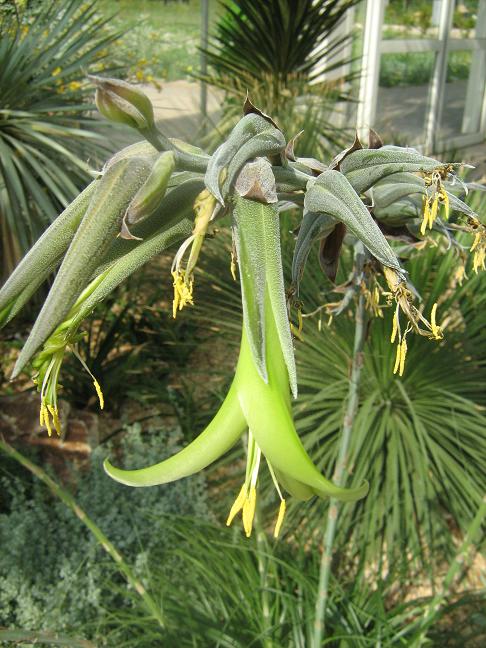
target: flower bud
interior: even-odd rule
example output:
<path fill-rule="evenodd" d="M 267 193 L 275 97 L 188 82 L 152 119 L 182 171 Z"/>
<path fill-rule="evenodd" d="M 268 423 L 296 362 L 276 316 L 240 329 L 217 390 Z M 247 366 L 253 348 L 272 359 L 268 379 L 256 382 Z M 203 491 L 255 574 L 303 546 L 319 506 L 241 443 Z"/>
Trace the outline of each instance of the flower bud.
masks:
<path fill-rule="evenodd" d="M 124 124 L 140 130 L 149 129 L 154 126 L 154 114 L 152 105 L 147 95 L 136 87 L 121 80 L 89 75 L 89 79 L 96 85 L 95 102 L 100 113 L 108 119 L 115 122 Z"/>
<path fill-rule="evenodd" d="M 130 224 L 136 223 L 143 218 L 151 215 L 159 206 L 165 195 L 168 184 L 175 167 L 175 163 L 174 154 L 169 151 L 161 154 L 155 162 L 151 172 L 147 179 L 135 195 L 128 208 L 125 217 L 126 222 Z"/>

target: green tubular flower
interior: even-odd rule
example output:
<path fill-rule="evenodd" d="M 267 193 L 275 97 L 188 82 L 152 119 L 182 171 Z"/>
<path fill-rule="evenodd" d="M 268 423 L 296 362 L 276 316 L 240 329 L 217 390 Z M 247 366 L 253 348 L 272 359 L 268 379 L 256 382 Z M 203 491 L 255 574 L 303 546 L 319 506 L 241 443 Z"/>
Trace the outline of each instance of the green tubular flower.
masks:
<path fill-rule="evenodd" d="M 244 484 L 230 512 L 227 524 L 241 511 L 246 535 L 250 536 L 255 509 L 258 473 L 262 455 L 265 457 L 281 502 L 274 535 L 278 535 L 285 511 L 285 502 L 279 483 L 292 495 L 300 499 L 307 499 L 314 495 L 321 497 L 333 496 L 344 501 L 353 501 L 365 496 L 368 490 L 367 483 L 352 489 L 338 487 L 324 477 L 314 465 L 298 436 L 293 422 L 290 399 L 291 365 L 287 340 L 291 343 L 288 319 L 284 319 L 286 331 L 282 332 L 283 322 L 281 306 L 285 309 L 285 296 L 282 271 L 278 243 L 279 218 L 276 207 L 237 197 L 234 217 L 237 230 L 237 244 L 244 303 L 245 303 L 240 352 L 233 382 L 221 407 L 206 429 L 190 444 L 177 454 L 162 462 L 142 469 L 124 470 L 113 466 L 105 459 L 104 469 L 112 478 L 124 484 L 137 487 L 164 484 L 190 475 L 208 466 L 233 446 L 244 433 L 249 429 L 247 469 Z M 254 262 L 245 263 L 244 242 L 251 242 Z M 263 358 L 257 358 L 260 341 L 263 347 Z M 251 318 L 260 320 L 257 328 Z M 251 341 L 249 335 L 259 339 Z M 249 276 L 259 273 L 258 278 Z"/>

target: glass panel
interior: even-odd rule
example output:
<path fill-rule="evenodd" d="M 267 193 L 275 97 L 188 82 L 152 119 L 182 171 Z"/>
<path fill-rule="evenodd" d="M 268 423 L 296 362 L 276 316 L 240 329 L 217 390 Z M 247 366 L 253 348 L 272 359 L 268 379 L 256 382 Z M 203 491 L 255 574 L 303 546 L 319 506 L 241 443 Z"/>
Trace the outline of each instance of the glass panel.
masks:
<path fill-rule="evenodd" d="M 438 12 L 434 0 L 390 0 L 385 9 L 382 39 L 412 39 L 437 38 L 438 32 Z"/>
<path fill-rule="evenodd" d="M 484 93 L 485 76 L 485 51 L 454 51 L 448 53 L 447 64 L 447 74 L 444 92 L 442 115 L 439 136 L 443 139 L 461 134 L 478 132 L 480 128 L 480 119 Z"/>
<path fill-rule="evenodd" d="M 397 144 L 419 144 L 423 142 L 430 78 L 433 72 L 435 54 L 431 52 L 419 53 L 383 54 L 381 58 L 379 87 L 377 102 L 376 130 L 385 137 L 387 141 Z"/>
<path fill-rule="evenodd" d="M 452 28 L 450 36 L 452 38 L 471 38 L 475 36 L 479 0 L 457 0 L 453 15 Z"/>

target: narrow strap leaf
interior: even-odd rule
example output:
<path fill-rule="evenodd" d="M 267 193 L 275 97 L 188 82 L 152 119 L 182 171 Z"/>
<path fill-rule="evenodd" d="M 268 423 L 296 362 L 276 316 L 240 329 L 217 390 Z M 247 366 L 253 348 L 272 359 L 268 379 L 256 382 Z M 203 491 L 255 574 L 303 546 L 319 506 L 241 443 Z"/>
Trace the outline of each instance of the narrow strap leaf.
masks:
<path fill-rule="evenodd" d="M 8 279 L 0 291 L 0 311 L 7 307 L 10 302 L 21 294 L 32 282 L 36 282 L 36 288 L 44 281 L 55 268 L 74 236 L 81 220 L 85 213 L 98 182 L 96 179 L 58 216 L 25 256 Z"/>

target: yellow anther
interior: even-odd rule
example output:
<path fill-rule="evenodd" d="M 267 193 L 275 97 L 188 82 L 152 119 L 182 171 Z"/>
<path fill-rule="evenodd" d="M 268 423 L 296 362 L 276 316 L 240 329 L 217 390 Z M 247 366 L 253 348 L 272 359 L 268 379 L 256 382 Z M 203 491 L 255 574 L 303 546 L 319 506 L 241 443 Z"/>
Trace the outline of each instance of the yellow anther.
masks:
<path fill-rule="evenodd" d="M 448 220 L 449 216 L 450 207 L 449 198 L 447 193 L 445 190 L 441 192 L 441 201 L 443 202 L 445 209 L 445 219 Z"/>
<path fill-rule="evenodd" d="M 278 538 L 283 522 L 286 510 L 286 504 L 285 499 L 281 499 L 280 505 L 276 523 L 274 531 L 274 538 Z"/>
<path fill-rule="evenodd" d="M 437 217 L 439 202 L 439 195 L 436 193 L 433 200 L 429 216 L 429 228 L 431 229 Z"/>
<path fill-rule="evenodd" d="M 424 196 L 423 201 L 423 219 L 420 230 L 421 235 L 425 234 L 429 219 L 429 200 L 428 198 Z"/>
<path fill-rule="evenodd" d="M 481 233 L 479 232 L 477 232 L 474 238 L 474 240 L 470 250 L 472 252 L 477 248 L 480 242 L 481 238 Z"/>
<path fill-rule="evenodd" d="M 407 345 L 405 337 L 402 341 L 400 351 L 400 355 L 399 376 L 403 376 L 404 369 L 407 351 Z"/>
<path fill-rule="evenodd" d="M 185 271 L 181 270 L 172 272 L 174 293 L 173 304 L 173 318 L 175 319 L 178 311 L 182 310 L 182 308 L 188 304 L 193 305 L 193 282 L 192 278 L 186 281 L 185 275 Z"/>
<path fill-rule="evenodd" d="M 45 404 L 44 403 L 41 407 L 43 408 L 43 421 L 48 433 L 48 435 L 50 438 L 52 434 L 52 430 L 50 422 L 49 413 L 49 412 Z"/>
<path fill-rule="evenodd" d="M 298 326 L 296 327 L 291 321 L 290 324 L 290 329 L 292 334 L 301 341 L 303 341 L 302 331 L 303 329 L 303 320 L 302 311 L 300 307 L 297 310 Z"/>
<path fill-rule="evenodd" d="M 399 308 L 398 303 L 393 317 L 393 326 L 390 341 L 393 344 L 395 341 L 396 337 L 399 327 Z"/>
<path fill-rule="evenodd" d="M 61 427 L 57 407 L 54 406 L 50 404 L 47 404 L 47 409 L 48 411 L 51 415 L 53 424 L 55 429 L 58 436 L 61 436 Z"/>
<path fill-rule="evenodd" d="M 443 338 L 443 334 L 441 328 L 437 325 L 436 321 L 437 303 L 434 303 L 434 304 L 431 311 L 431 327 L 432 333 L 435 339 L 439 340 Z"/>
<path fill-rule="evenodd" d="M 436 170 L 430 174 L 426 174 L 424 178 L 425 186 L 430 188 L 430 196 L 428 193 L 423 196 L 423 218 L 420 231 L 424 236 L 427 228 L 432 229 L 434 223 L 437 218 L 440 204 L 445 205 L 445 218 L 448 219 L 449 213 L 449 198 L 446 191 L 443 186 L 442 181 L 442 172 Z"/>
<path fill-rule="evenodd" d="M 99 401 L 100 409 L 103 410 L 104 408 L 104 397 L 100 386 L 97 380 L 93 378 L 93 382 Z"/>
<path fill-rule="evenodd" d="M 243 508 L 246 498 L 246 493 L 247 493 L 245 484 L 243 485 L 235 501 L 232 506 L 226 522 L 226 526 L 230 526 L 234 518 Z"/>
<path fill-rule="evenodd" d="M 396 374 L 400 366 L 401 350 L 401 341 L 397 346 L 396 353 L 395 366 L 394 364 L 393 374 Z"/>
<path fill-rule="evenodd" d="M 243 520 L 243 526 L 247 537 L 250 537 L 251 535 L 253 523 L 256 507 L 256 488 L 251 485 L 249 494 L 246 498 L 243 505 L 243 512 L 242 516 Z"/>

